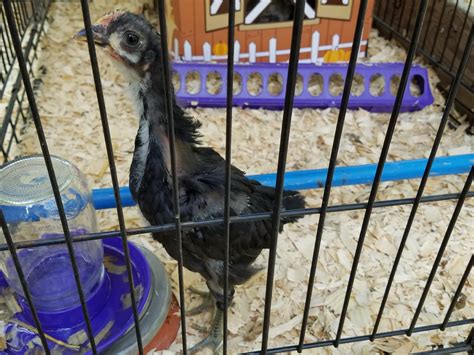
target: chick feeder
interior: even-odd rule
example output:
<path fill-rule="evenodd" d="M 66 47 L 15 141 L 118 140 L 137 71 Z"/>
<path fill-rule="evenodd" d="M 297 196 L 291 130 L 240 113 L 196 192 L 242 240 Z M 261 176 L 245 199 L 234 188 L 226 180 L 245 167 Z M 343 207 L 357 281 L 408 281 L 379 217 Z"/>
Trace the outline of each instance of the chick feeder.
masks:
<path fill-rule="evenodd" d="M 236 107 L 261 108 L 277 110 L 282 109 L 284 105 L 286 80 L 288 69 L 288 63 L 264 63 L 242 64 L 235 63 L 234 68 L 234 82 L 236 77 L 241 81 L 241 87 L 234 92 L 233 103 Z M 222 89 L 227 87 L 227 64 L 221 63 L 174 62 L 173 67 L 177 85 L 175 89 L 177 98 L 181 105 L 191 107 L 195 106 L 204 107 L 226 107 L 226 90 Z M 375 64 L 357 64 L 354 72 L 363 78 L 363 90 L 359 95 L 351 94 L 348 104 L 349 109 L 361 108 L 374 112 L 392 112 L 396 93 L 391 90 L 391 82 L 397 83 L 396 90 L 404 67 L 403 63 L 379 63 Z M 302 82 L 302 89 L 295 93 L 293 106 L 297 108 L 317 108 L 340 107 L 343 93 L 336 95 L 331 94 L 330 85 L 332 78 L 345 78 L 347 71 L 347 64 L 326 64 L 318 65 L 307 63 L 299 63 L 298 68 L 298 74 Z M 430 89 L 427 68 L 415 65 L 409 71 L 409 82 L 416 83 L 418 91 L 415 95 L 407 89 L 404 94 L 401 106 L 401 112 L 415 111 L 432 104 L 434 99 Z M 217 75 L 221 82 L 221 90 L 216 93 L 210 93 L 206 88 L 206 78 L 212 74 Z M 200 77 L 200 85 L 195 91 L 187 90 L 186 79 L 192 73 L 197 73 Z M 261 77 L 261 92 L 252 92 L 248 90 L 247 84 L 250 77 L 257 75 Z M 383 77 L 383 86 L 380 95 L 374 95 L 370 89 L 371 79 Z M 279 76 L 282 80 L 280 92 L 272 92 L 268 90 L 271 76 Z M 320 93 L 311 94 L 310 89 L 311 79 L 315 76 L 320 77 Z"/>
<path fill-rule="evenodd" d="M 136 346 L 132 308 L 124 254 L 120 238 L 74 242 L 74 250 L 80 278 L 98 351 L 108 353 L 116 353 L 120 351 L 133 351 Z M 18 249 L 18 255 L 41 325 L 47 336 L 49 349 L 65 354 L 80 353 L 91 353 L 88 342 L 86 327 L 68 251 L 65 244 Z M 43 157 L 33 156 L 16 160 L 5 165 L 0 171 L 0 204 L 14 241 L 57 238 L 64 236 Z M 175 339 L 168 336 L 168 343 L 159 342 L 163 336 L 162 327 L 166 322 L 166 332 L 176 335 L 179 325 L 176 315 L 169 315 L 173 300 L 170 284 L 164 267 L 154 255 L 129 242 L 133 279 L 144 344 L 159 344 L 165 348 Z M 52 157 L 59 188 L 72 237 L 97 231 L 95 212 L 84 176 L 71 163 L 56 157 Z M 15 292 L 17 302 L 21 309 L 9 320 L 4 329 L 8 354 L 20 354 L 42 349 L 33 319 L 9 251 L 0 252 L 1 266 L 5 277 L 0 277 L 0 291 L 8 284 Z"/>

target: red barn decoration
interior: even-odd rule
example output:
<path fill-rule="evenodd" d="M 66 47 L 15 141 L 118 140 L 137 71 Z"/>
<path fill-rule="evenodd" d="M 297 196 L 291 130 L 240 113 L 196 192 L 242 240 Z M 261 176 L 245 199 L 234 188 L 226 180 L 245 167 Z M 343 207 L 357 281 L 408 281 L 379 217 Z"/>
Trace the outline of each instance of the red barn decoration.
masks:
<path fill-rule="evenodd" d="M 176 60 L 209 62 L 226 60 L 227 54 L 227 31 L 229 0 L 170 0 L 167 17 L 171 28 L 171 50 Z M 294 0 L 234 0 L 236 9 L 235 60 L 241 62 L 283 62 L 288 60 L 290 49 Z M 316 63 L 345 61 L 349 59 L 360 0 L 307 0 L 305 4 L 305 15 L 300 54 L 301 61 Z M 366 15 L 360 55 L 364 56 L 367 49 L 367 42 L 372 23 L 372 15 L 374 0 L 370 0 Z M 273 10 L 274 18 L 268 16 Z M 288 10 L 285 17 L 285 5 Z"/>

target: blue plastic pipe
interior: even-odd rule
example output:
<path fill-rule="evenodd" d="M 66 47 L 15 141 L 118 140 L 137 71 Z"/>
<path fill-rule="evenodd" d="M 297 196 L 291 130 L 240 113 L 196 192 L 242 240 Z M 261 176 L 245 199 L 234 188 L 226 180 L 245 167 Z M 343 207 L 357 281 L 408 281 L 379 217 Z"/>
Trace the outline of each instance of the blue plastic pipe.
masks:
<path fill-rule="evenodd" d="M 421 178 L 427 163 L 427 159 L 417 159 L 394 162 L 386 162 L 382 176 L 382 181 L 396 181 L 400 180 Z M 361 184 L 371 184 L 374 178 L 377 164 L 336 167 L 332 187 L 342 186 Z M 287 172 L 285 175 L 285 189 L 299 190 L 319 188 L 324 188 L 327 173 L 327 169 L 318 169 L 314 170 L 306 170 Z M 467 154 L 454 156 L 436 158 L 433 164 L 431 171 L 430 176 L 437 176 L 468 173 L 470 169 L 474 164 L 474 154 Z M 105 209 L 116 207 L 113 188 L 103 188 L 101 189 L 93 189 L 92 194 L 95 209 Z M 249 175 L 248 177 L 256 180 L 264 185 L 274 187 L 276 183 L 276 174 Z M 135 205 L 130 193 L 128 186 L 119 188 L 123 206 L 126 207 Z"/>

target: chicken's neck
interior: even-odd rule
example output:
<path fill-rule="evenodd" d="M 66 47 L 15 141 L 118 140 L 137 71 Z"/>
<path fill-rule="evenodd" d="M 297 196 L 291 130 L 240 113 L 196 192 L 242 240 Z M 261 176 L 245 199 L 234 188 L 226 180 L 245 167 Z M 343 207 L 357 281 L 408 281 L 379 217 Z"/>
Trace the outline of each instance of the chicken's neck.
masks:
<path fill-rule="evenodd" d="M 145 74 L 143 80 L 132 83 L 130 87 L 139 119 L 139 127 L 136 138 L 132 164 L 130 172 L 130 186 L 133 195 L 137 195 L 146 171 L 155 175 L 154 179 L 166 180 L 170 175 L 170 153 L 168 131 L 168 120 L 166 114 L 166 106 L 163 83 L 160 69 L 155 72 L 151 71 Z M 186 116 L 184 112 L 177 104 L 173 92 L 172 96 L 173 104 L 173 115 L 175 126 L 175 132 L 177 156 L 177 164 L 181 159 L 180 152 L 189 150 L 197 143 L 199 123 Z M 147 170 L 147 163 L 152 159 L 153 164 L 152 171 Z"/>

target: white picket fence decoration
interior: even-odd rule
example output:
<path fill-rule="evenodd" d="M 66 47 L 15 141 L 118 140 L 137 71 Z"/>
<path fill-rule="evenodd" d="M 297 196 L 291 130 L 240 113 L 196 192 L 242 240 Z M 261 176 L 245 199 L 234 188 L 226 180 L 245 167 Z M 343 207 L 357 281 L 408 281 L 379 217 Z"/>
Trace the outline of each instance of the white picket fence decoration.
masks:
<path fill-rule="evenodd" d="M 211 61 L 212 56 L 211 47 L 210 43 L 206 42 L 203 45 L 203 53 L 204 61 L 208 62 Z"/>
<path fill-rule="evenodd" d="M 265 51 L 257 52 L 255 42 L 250 42 L 247 49 L 247 53 L 243 52 L 239 41 L 235 41 L 234 54 L 234 61 L 237 62 L 241 59 L 247 59 L 251 63 L 256 62 L 257 58 L 267 57 L 269 62 L 273 63 L 277 62 L 277 57 L 281 55 L 289 55 L 290 49 L 277 50 L 277 38 L 271 38 L 269 41 L 269 50 Z M 337 33 L 332 37 L 332 41 L 330 45 L 320 45 L 320 33 L 316 30 L 312 35 L 311 47 L 304 47 L 300 49 L 300 53 L 310 53 L 310 59 L 300 61 L 303 62 L 321 63 L 323 58 L 318 55 L 322 51 L 352 48 L 352 42 L 340 43 L 340 37 Z M 212 55 L 212 45 L 208 42 L 203 43 L 203 55 L 192 55 L 192 46 L 189 41 L 185 40 L 183 46 L 184 52 L 183 61 L 203 61 L 207 62 L 217 60 L 223 60 L 228 57 L 225 55 Z M 180 59 L 178 55 L 179 41 L 174 39 L 172 54 L 176 60 Z M 361 46 L 367 45 L 367 41 L 361 41 Z M 366 52 L 360 52 L 358 56 L 364 56 Z"/>
<path fill-rule="evenodd" d="M 276 63 L 277 51 L 277 42 L 276 38 L 271 38 L 269 41 L 269 62 L 272 63 Z"/>
<path fill-rule="evenodd" d="M 256 55 L 257 53 L 256 48 L 256 44 L 254 42 L 250 42 L 249 45 L 249 62 L 251 63 L 255 63 L 256 61 Z"/>
<path fill-rule="evenodd" d="M 312 63 L 316 63 L 317 62 L 319 57 L 318 58 L 320 39 L 320 34 L 318 31 L 314 31 L 312 35 L 311 54 L 311 61 Z"/>

